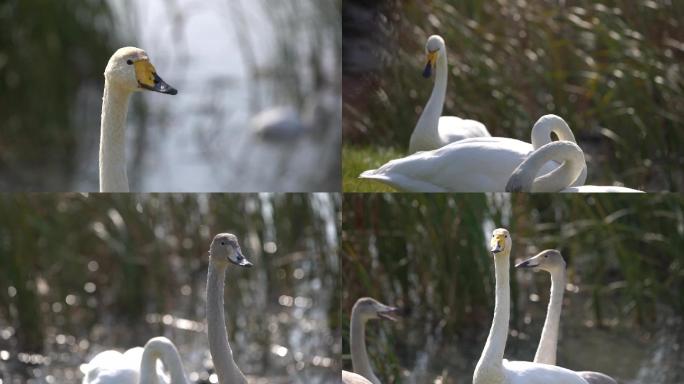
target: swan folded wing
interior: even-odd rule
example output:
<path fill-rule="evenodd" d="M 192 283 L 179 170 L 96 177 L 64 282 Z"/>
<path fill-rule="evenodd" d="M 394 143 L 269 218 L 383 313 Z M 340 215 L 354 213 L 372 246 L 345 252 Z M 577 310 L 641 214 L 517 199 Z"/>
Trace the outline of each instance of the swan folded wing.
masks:
<path fill-rule="evenodd" d="M 584 186 L 569 187 L 562 190 L 561 192 L 566 193 L 630 193 L 645 193 L 642 191 L 624 187 L 614 186 L 602 186 L 586 185 L 582 185 Z"/>
<path fill-rule="evenodd" d="M 85 375 L 83 380 L 83 384 L 111 384 L 115 383 L 122 384 L 137 384 L 139 379 L 139 369 L 142 352 L 142 348 L 139 347 L 130 349 L 123 354 L 117 351 L 109 350 L 100 353 L 93 358 L 90 362 L 82 365 L 80 369 Z"/>
<path fill-rule="evenodd" d="M 439 118 L 438 130 L 440 139 L 442 143 L 447 144 L 470 138 L 485 137 L 492 137 L 483 123 L 469 119 L 464 119 L 454 116 L 443 116 Z"/>
<path fill-rule="evenodd" d="M 370 381 L 362 376 L 352 372 L 346 371 L 343 370 L 341 375 L 343 384 L 372 384 L 371 381 Z"/>
<path fill-rule="evenodd" d="M 551 365 L 521 361 L 512 361 L 504 360 L 503 363 L 507 384 L 589 384 L 577 373 L 565 368 Z"/>

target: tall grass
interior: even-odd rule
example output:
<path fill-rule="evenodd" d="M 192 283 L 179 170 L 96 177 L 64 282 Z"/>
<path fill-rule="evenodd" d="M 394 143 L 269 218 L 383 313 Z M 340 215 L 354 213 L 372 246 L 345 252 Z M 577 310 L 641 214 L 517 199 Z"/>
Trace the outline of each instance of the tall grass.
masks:
<path fill-rule="evenodd" d="M 403 2 L 386 0 L 374 6 L 366 5 L 363 12 L 345 12 L 345 43 L 363 39 L 364 44 L 347 44 L 344 52 L 348 70 L 344 74 L 345 87 L 353 97 L 345 98 L 344 138 L 346 143 L 406 148 L 412 130 L 432 88 L 432 82 L 420 77 L 424 64 L 424 44 L 430 34 L 441 34 L 446 40 L 450 65 L 449 84 L 444 114 L 474 118 L 486 124 L 493 135 L 529 140 L 532 124 L 542 114 L 555 113 L 567 120 L 588 156 L 590 184 L 609 184 L 615 181 L 647 190 L 680 190 L 684 188 L 682 144 L 684 140 L 684 91 L 681 71 L 684 49 L 681 21 L 684 17 L 684 2 L 618 0 L 586 1 L 469 1 L 439 0 L 428 2 Z M 359 16 L 374 17 L 380 27 L 360 39 L 358 30 L 365 19 Z"/>

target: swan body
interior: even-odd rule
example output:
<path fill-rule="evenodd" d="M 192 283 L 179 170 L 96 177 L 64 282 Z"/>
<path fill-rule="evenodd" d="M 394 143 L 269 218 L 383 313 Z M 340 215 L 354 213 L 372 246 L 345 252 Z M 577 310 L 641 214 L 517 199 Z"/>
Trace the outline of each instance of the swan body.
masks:
<path fill-rule="evenodd" d="M 260 112 L 251 119 L 251 123 L 252 129 L 256 135 L 265 140 L 282 140 L 295 138 L 305 131 L 306 127 L 301 118 L 298 111 L 293 107 L 289 106 L 277 107 Z"/>
<path fill-rule="evenodd" d="M 551 291 L 549 304 L 539 344 L 534 358 L 534 362 L 552 365 L 556 365 L 558 335 L 566 278 L 566 264 L 561 254 L 558 250 L 545 250 L 534 256 L 516 265 L 516 268 L 526 268 L 545 271 L 549 273 L 551 277 Z M 587 371 L 576 372 L 585 379 L 589 384 L 618 384 L 614 379 L 602 373 Z"/>
<path fill-rule="evenodd" d="M 589 185 L 571 186 L 572 182 L 583 172 L 586 172 L 586 164 L 582 150 L 572 141 L 558 141 L 549 143 L 532 152 L 524 161 L 520 163 L 512 173 L 505 187 L 506 192 L 569 192 L 592 193 L 639 193 L 643 191 L 623 187 L 611 186 L 595 186 Z M 551 173 L 536 177 L 539 172 L 545 173 L 544 167 L 550 159 L 557 161 L 562 161 L 562 165 Z"/>
<path fill-rule="evenodd" d="M 491 137 L 472 138 L 459 141 L 431 151 L 419 152 L 404 158 L 392 160 L 378 169 L 363 172 L 359 178 L 375 180 L 391 186 L 396 189 L 409 192 L 503 192 L 512 172 L 522 163 L 533 150 L 551 142 L 551 132 L 556 133 L 560 140 L 575 141 L 574 135 L 563 119 L 554 115 L 546 115 L 539 119 L 532 129 L 532 144 L 511 138 Z M 542 172 L 547 173 L 557 168 L 560 164 L 552 160 L 542 166 Z M 582 171 L 572 185 L 582 185 L 586 178 L 586 166 Z"/>
<path fill-rule="evenodd" d="M 442 116 L 444 102 L 446 93 L 448 73 L 447 53 L 445 43 L 442 37 L 437 35 L 433 35 L 428 38 L 425 49 L 427 57 L 427 63 L 423 76 L 429 79 L 434 69 L 436 77 L 432 93 L 424 109 L 410 138 L 409 147 L 409 153 L 436 149 L 450 143 L 473 137 L 487 137 L 491 136 L 485 125 L 477 121 L 453 116 Z"/>
<path fill-rule="evenodd" d="M 243 255 L 236 236 L 228 233 L 221 233 L 215 236 L 210 246 L 210 255 L 207 282 L 207 315 L 209 348 L 220 384 L 247 384 L 247 380 L 234 361 L 233 353 L 228 341 L 228 334 L 225 323 L 224 304 L 224 293 L 226 269 L 231 264 L 243 267 L 251 267 L 252 265 Z"/>
<path fill-rule="evenodd" d="M 149 340 L 144 348 L 136 347 L 128 350 L 122 354 L 111 349 L 98 354 L 88 363 L 83 365 L 81 369 L 85 375 L 82 384 L 89 384 L 188 384 L 179 354 L 174 344 L 168 339 L 164 337 L 157 337 Z M 170 379 L 167 378 L 159 368 L 158 361 L 170 372 Z"/>
<path fill-rule="evenodd" d="M 343 370 L 341 374 L 342 382 L 342 383 L 347 384 L 373 384 L 372 382 L 360 375 L 352 372 L 346 371 Z"/>
<path fill-rule="evenodd" d="M 393 316 L 399 309 L 385 305 L 372 298 L 360 298 L 356 302 L 352 310 L 351 321 L 350 349 L 351 349 L 352 364 L 355 374 L 345 371 L 342 372 L 343 383 L 347 384 L 364 383 L 364 381 L 357 381 L 359 375 L 372 384 L 381 384 L 380 380 L 376 376 L 373 371 L 367 353 L 365 341 L 365 325 L 367 321 L 375 319 L 384 319 L 393 321 L 397 321 Z M 346 377 L 350 380 L 346 382 Z"/>
<path fill-rule="evenodd" d="M 128 192 L 129 188 L 126 169 L 125 142 L 125 129 L 129 98 L 134 92 L 148 90 L 173 95 L 177 94 L 177 90 L 167 84 L 158 76 L 145 51 L 134 47 L 125 47 L 116 51 L 110 59 L 105 70 L 105 82 L 102 107 L 100 148 L 99 157 L 99 180 L 100 192 Z"/>
<path fill-rule="evenodd" d="M 495 311 L 490 332 L 481 356 L 476 366 L 473 378 L 473 384 L 588 384 L 585 380 L 575 372 L 564 368 L 540 363 L 504 360 L 503 358 L 508 332 L 510 309 L 509 261 L 512 241 L 508 231 L 500 228 L 493 231 L 489 247 L 494 259 L 496 279 Z"/>

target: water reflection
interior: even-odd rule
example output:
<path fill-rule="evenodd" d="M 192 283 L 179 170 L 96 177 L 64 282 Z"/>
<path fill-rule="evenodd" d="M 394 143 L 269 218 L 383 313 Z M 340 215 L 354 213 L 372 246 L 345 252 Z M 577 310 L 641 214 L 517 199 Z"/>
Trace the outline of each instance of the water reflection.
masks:
<path fill-rule="evenodd" d="M 330 237 L 330 228 L 336 232 L 340 198 L 334 195 L 263 195 L 79 196 L 7 196 L 0 200 L 0 209 L 10 214 L 11 222 L 0 218 L 0 255 L 10 256 L 3 263 L 13 274 L 0 274 L 0 378 L 3 382 L 56 383 L 81 381 L 79 366 L 101 351 L 109 349 L 123 350 L 142 345 L 152 336 L 166 336 L 177 345 L 190 380 L 197 383 L 210 383 L 215 376 L 207 342 L 205 304 L 207 251 L 212 234 L 229 229 L 240 236 L 243 251 L 255 265 L 249 270 L 229 270 L 227 275 L 225 305 L 229 337 L 238 365 L 254 382 L 289 383 L 328 383 L 338 369 L 330 316 L 338 314 L 335 308 L 337 236 Z M 16 227 L 15 237 L 8 233 L 9 227 Z"/>

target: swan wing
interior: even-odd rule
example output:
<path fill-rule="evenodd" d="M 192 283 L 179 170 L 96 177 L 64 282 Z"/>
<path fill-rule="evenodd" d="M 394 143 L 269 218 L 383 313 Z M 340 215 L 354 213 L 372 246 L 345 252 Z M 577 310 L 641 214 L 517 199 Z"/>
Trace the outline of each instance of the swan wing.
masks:
<path fill-rule="evenodd" d="M 128 355 L 112 350 L 108 350 L 98 354 L 86 364 L 81 365 L 80 369 L 86 375 L 81 383 L 86 384 L 137 384 L 139 380 L 139 368 L 141 353 L 138 355 L 137 364 L 135 364 L 135 359 L 134 352 Z"/>
<path fill-rule="evenodd" d="M 599 372 L 587 371 L 579 371 L 578 374 L 583 378 L 590 384 L 618 384 L 616 380 L 609 376 Z"/>
<path fill-rule="evenodd" d="M 491 135 L 483 123 L 469 119 L 464 119 L 454 116 L 443 116 L 439 118 L 438 128 L 439 136 L 443 146 L 444 145 L 466 139 L 480 137 L 491 137 Z"/>
<path fill-rule="evenodd" d="M 419 152 L 409 156 L 391 161 L 377 169 L 364 172 L 360 177 L 379 181 L 403 191 L 418 192 L 502 192 L 510 175 L 532 149 L 531 144 L 509 138 L 479 137 L 459 141 L 432 151 Z M 546 164 L 543 170 L 551 169 L 552 165 Z"/>
<path fill-rule="evenodd" d="M 552 365 L 520 361 L 510 361 L 504 360 L 503 363 L 507 384 L 547 384 L 551 383 L 556 384 L 588 384 L 586 380 L 581 377 L 578 373 L 568 369 Z"/>

